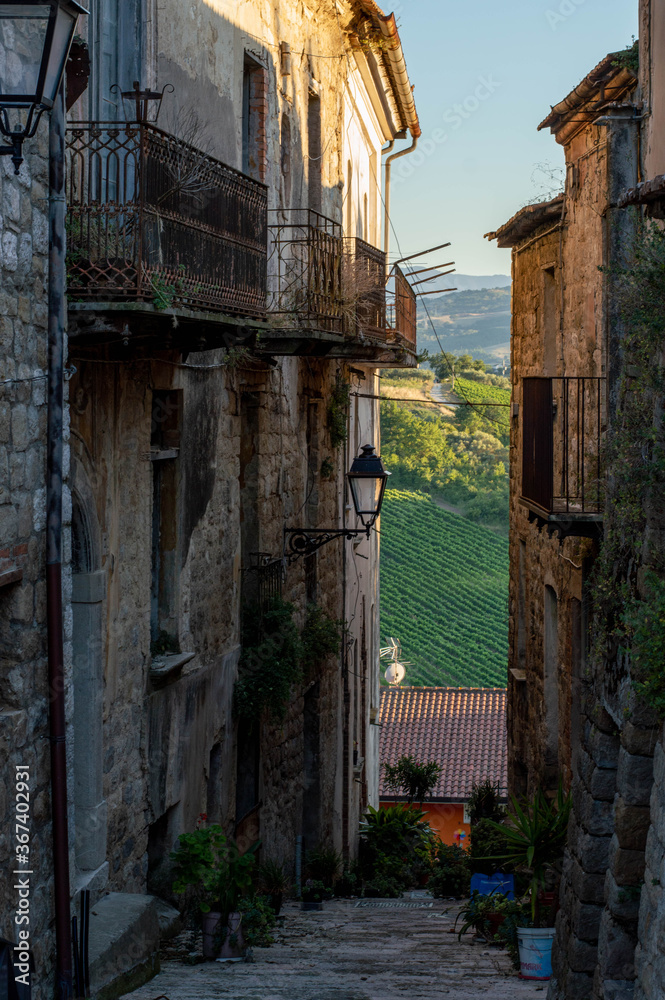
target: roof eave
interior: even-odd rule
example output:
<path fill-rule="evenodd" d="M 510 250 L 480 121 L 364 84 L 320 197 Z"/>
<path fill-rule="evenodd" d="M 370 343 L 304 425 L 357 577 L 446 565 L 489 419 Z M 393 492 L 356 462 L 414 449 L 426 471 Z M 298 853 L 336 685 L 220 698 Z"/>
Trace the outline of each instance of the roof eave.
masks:
<path fill-rule="evenodd" d="M 371 21 L 380 31 L 386 43 L 381 55 L 400 113 L 404 127 L 408 128 L 413 138 L 417 138 L 422 134 L 405 59 L 394 14 L 385 15 L 374 0 L 350 0 L 360 14 Z"/>
<path fill-rule="evenodd" d="M 513 217 L 496 231 L 485 234 L 485 238 L 491 241 L 496 240 L 499 248 L 511 248 L 517 246 L 525 240 L 533 236 L 547 225 L 560 220 L 564 201 L 563 193 L 548 201 L 526 206 L 518 211 Z"/>
<path fill-rule="evenodd" d="M 636 88 L 638 82 L 634 73 L 625 67 L 616 67 L 617 53 L 611 53 L 603 60 L 560 102 L 552 107 L 550 113 L 538 126 L 539 131 L 549 127 L 551 132 L 559 142 L 565 142 L 576 132 L 588 125 L 607 105 L 621 100 Z"/>

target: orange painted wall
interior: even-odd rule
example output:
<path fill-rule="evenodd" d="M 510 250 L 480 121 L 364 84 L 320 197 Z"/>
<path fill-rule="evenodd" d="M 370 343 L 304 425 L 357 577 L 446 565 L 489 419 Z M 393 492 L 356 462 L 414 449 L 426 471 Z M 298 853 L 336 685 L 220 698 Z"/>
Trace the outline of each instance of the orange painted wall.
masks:
<path fill-rule="evenodd" d="M 456 803 L 424 803 L 422 809 L 426 813 L 425 820 L 439 836 L 443 843 L 451 845 L 456 844 L 455 833 L 462 829 L 466 834 L 461 846 L 468 848 L 470 825 L 463 822 L 464 808 L 462 804 Z M 395 802 L 380 800 L 380 808 L 384 808 L 395 804 Z"/>

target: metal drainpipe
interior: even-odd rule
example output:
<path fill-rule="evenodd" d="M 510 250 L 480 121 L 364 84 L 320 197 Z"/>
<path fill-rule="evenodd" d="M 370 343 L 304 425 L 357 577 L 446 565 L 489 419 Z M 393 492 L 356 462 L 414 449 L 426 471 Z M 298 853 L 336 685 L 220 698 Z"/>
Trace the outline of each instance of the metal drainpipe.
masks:
<path fill-rule="evenodd" d="M 389 273 L 389 265 L 388 261 L 390 242 L 390 199 L 391 177 L 391 169 L 392 161 L 398 158 L 406 155 L 415 150 L 418 142 L 418 136 L 414 136 L 410 146 L 391 155 L 386 159 L 385 166 L 385 184 L 384 207 L 384 251 L 386 258 L 386 268 Z"/>
<path fill-rule="evenodd" d="M 72 998 L 72 957 L 70 923 L 69 852 L 63 639 L 62 583 L 63 405 L 64 344 L 66 271 L 65 266 L 65 112 L 63 83 L 50 116 L 49 143 L 49 193 L 48 366 L 47 476 L 46 489 L 46 570 L 51 779 L 51 793 L 56 949 L 56 997 L 60 1000 Z"/>

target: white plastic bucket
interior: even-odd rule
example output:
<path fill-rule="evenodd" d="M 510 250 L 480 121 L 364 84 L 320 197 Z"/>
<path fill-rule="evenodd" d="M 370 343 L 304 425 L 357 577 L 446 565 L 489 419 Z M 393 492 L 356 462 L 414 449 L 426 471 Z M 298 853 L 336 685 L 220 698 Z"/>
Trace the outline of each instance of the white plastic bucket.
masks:
<path fill-rule="evenodd" d="M 520 960 L 520 978 L 535 980 L 549 980 L 552 975 L 552 962 L 551 957 L 552 945 L 555 934 L 555 928 L 526 928 L 518 927 L 517 932 Z"/>

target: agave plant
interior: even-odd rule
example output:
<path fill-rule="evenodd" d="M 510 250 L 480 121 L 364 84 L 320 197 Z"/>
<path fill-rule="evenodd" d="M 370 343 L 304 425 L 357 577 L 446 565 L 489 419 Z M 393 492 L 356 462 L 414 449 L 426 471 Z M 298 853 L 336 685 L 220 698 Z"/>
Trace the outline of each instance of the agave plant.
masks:
<path fill-rule="evenodd" d="M 572 802 L 570 793 L 565 794 L 560 784 L 556 799 L 550 802 L 539 788 L 531 801 L 521 803 L 512 795 L 506 825 L 489 820 L 485 821 L 502 833 L 506 841 L 506 854 L 490 859 L 526 869 L 531 873 L 530 891 L 532 920 L 536 927 L 539 923 L 539 891 L 544 888 L 547 872 L 556 866 L 562 859 Z"/>

